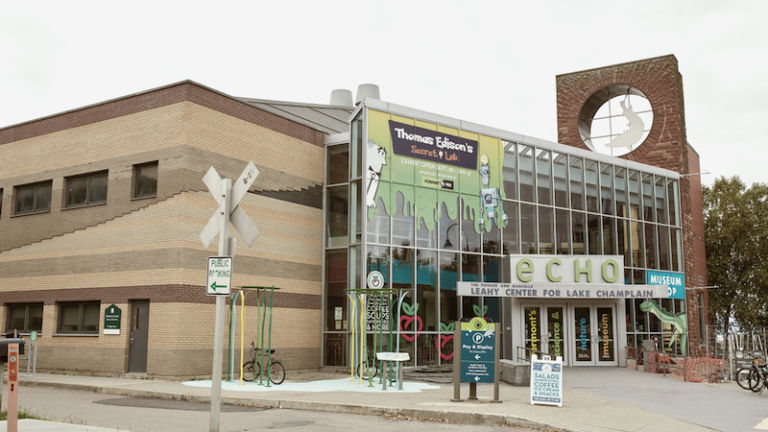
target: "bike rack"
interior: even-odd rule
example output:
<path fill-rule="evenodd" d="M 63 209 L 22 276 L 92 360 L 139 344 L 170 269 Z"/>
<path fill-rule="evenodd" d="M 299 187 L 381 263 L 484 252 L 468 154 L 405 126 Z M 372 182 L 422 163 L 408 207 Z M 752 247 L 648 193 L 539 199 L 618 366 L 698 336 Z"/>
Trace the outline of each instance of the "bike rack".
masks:
<path fill-rule="evenodd" d="M 361 372 L 358 384 L 362 384 L 362 378 L 363 363 L 368 371 L 368 387 L 373 387 L 372 369 L 368 367 L 367 344 L 367 331 L 368 323 L 366 310 L 367 306 L 367 299 L 378 296 L 380 305 L 384 303 L 385 297 L 387 302 L 387 309 L 390 313 L 388 329 L 390 347 L 396 344 L 396 350 L 399 351 L 400 328 L 399 319 L 403 299 L 411 292 L 400 292 L 397 304 L 397 314 L 394 314 L 391 296 L 399 294 L 397 290 L 391 289 L 350 289 L 348 296 L 351 307 L 351 313 L 348 319 L 352 342 L 350 346 L 350 382 L 354 381 L 355 370 L 359 368 Z M 373 330 L 373 349 L 377 350 L 377 338 L 378 340 L 378 352 L 383 351 L 384 337 L 384 319 L 383 314 L 379 314 L 379 322 L 378 331 Z M 395 380 L 392 370 L 393 366 L 391 361 L 380 360 L 380 369 L 379 384 L 384 380 L 389 380 L 390 387 Z M 393 316 L 397 317 L 397 331 L 393 331 Z M 396 373 L 400 376 L 400 362 L 397 362 Z M 389 373 L 385 374 L 385 363 L 389 368 Z M 373 362 L 377 361 L 375 352 Z"/>
<path fill-rule="evenodd" d="M 271 286 L 241 286 L 239 291 L 230 296 L 230 331 L 229 340 L 230 344 L 229 355 L 229 364 L 227 380 L 232 382 L 232 372 L 234 368 L 234 343 L 235 323 L 237 319 L 236 304 L 237 299 L 241 298 L 241 335 L 240 382 L 243 386 L 243 372 L 242 368 L 245 346 L 244 342 L 245 328 L 245 292 L 249 290 L 255 291 L 256 305 L 256 329 L 255 348 L 261 349 L 261 358 L 260 363 L 267 366 L 261 368 L 258 385 L 263 385 L 264 369 L 268 369 L 271 362 L 271 344 L 273 301 L 274 291 L 282 289 L 273 285 Z M 265 335 L 267 340 L 266 354 L 264 349 Z M 270 382 L 267 376 L 266 386 L 270 388 Z M 266 355 L 267 363 L 263 362 Z M 269 295 L 267 300 L 267 291 Z"/>

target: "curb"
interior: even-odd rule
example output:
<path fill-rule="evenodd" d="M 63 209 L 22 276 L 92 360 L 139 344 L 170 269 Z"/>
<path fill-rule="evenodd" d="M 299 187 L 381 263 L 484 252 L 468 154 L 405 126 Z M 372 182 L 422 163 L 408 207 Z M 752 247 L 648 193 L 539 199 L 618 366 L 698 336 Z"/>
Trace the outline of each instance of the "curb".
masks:
<path fill-rule="evenodd" d="M 478 424 L 504 426 L 514 426 L 544 428 L 565 432 L 579 432 L 575 430 L 511 415 L 487 414 L 441 410 L 437 410 L 358 405 L 325 403 L 327 402 L 242 398 L 222 397 L 221 403 L 233 405 L 259 407 L 275 409 L 288 409 L 321 412 L 381 416 L 401 416 L 426 421 L 442 423 L 447 422 L 461 424 Z M 84 384 L 40 382 L 23 380 L 22 384 L 26 386 L 45 387 L 85 391 L 118 396 L 199 402 L 210 402 L 210 396 L 195 395 L 187 393 L 181 394 L 157 391 L 140 390 L 116 387 L 106 387 Z"/>

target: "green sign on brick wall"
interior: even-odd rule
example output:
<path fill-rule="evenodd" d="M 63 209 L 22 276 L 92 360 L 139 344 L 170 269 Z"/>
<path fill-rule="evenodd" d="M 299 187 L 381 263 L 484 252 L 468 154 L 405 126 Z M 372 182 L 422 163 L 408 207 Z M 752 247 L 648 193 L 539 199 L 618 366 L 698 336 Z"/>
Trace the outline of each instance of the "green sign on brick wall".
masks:
<path fill-rule="evenodd" d="M 120 335 L 121 312 L 122 313 L 120 308 L 113 304 L 106 308 L 104 318 L 104 327 L 103 334 Z"/>

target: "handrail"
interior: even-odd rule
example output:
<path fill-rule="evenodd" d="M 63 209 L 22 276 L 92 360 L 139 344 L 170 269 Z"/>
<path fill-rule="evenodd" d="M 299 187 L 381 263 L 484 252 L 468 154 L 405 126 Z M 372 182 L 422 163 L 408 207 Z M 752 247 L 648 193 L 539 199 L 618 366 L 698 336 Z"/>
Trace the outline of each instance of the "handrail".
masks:
<path fill-rule="evenodd" d="M 536 354 L 540 358 L 545 355 L 550 356 L 548 352 L 539 351 L 523 346 L 517 346 L 516 357 L 518 361 L 523 360 L 521 361 L 530 362 L 531 354 Z"/>

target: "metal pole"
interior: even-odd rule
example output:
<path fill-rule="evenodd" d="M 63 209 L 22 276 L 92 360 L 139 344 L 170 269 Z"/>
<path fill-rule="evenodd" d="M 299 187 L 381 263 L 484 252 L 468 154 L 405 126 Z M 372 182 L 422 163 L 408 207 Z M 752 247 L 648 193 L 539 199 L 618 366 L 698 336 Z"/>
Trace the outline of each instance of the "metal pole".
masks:
<path fill-rule="evenodd" d="M 262 370 L 266 368 L 267 370 L 267 375 L 266 386 L 270 388 L 270 381 L 269 368 L 271 361 L 271 338 L 272 320 L 273 304 L 273 300 L 274 284 L 270 291 L 269 304 L 269 329 L 268 340 L 267 357 L 268 357 L 266 365 L 262 362 Z"/>
<path fill-rule="evenodd" d="M 359 325 L 360 328 L 359 357 L 360 371 L 358 384 L 362 384 L 363 376 L 363 354 L 364 344 L 363 340 L 365 335 L 364 323 L 363 322 L 365 312 L 364 309 L 365 306 L 364 301 L 364 294 L 358 294 L 358 298 L 360 302 L 358 326 Z"/>
<path fill-rule="evenodd" d="M 229 296 L 230 301 L 229 310 L 230 308 L 229 321 L 229 333 L 228 338 L 229 348 L 227 354 L 228 358 L 227 381 L 233 381 L 234 365 L 234 357 L 235 345 L 234 341 L 235 327 L 237 319 L 236 303 L 236 299 L 239 293 L 235 293 Z"/>
<path fill-rule="evenodd" d="M 500 346 L 501 326 L 501 322 L 494 323 L 494 376 L 493 403 L 500 403 L 499 394 L 500 368 L 500 352 L 499 348 Z"/>
<path fill-rule="evenodd" d="M 245 350 L 244 341 L 245 319 L 245 291 L 241 289 L 240 293 L 241 301 L 241 335 L 240 348 L 241 346 L 240 355 L 240 385 L 244 385 L 243 380 L 244 348 Z"/>
<path fill-rule="evenodd" d="M 259 288 L 261 292 L 262 302 L 262 314 L 261 333 L 260 358 L 259 362 L 261 366 L 260 370 L 259 385 L 263 385 L 264 368 L 264 336 L 266 321 L 266 313 L 267 309 L 266 298 L 266 288 Z"/>
<path fill-rule="evenodd" d="M 400 320 L 401 308 L 404 297 L 408 294 L 407 290 L 406 292 L 400 294 L 398 304 L 398 308 L 396 316 L 397 322 L 396 352 L 400 353 L 399 352 L 400 336 L 400 332 L 401 322 Z M 398 361 L 396 367 L 396 372 L 399 379 L 400 374 L 399 374 L 401 367 L 402 362 Z"/>
<path fill-rule="evenodd" d="M 214 339 L 211 396 L 211 410 L 209 426 L 209 432 L 219 432 L 220 428 L 221 379 L 222 378 L 223 344 L 223 334 L 225 310 L 225 305 L 224 296 L 216 296 L 215 305 Z M 220 210 L 222 214 L 219 236 L 218 251 L 219 256 L 226 256 L 229 251 L 229 243 L 230 199 L 232 184 L 230 179 L 223 179 L 222 184 L 223 193 Z"/>
<path fill-rule="evenodd" d="M 354 363 L 355 353 L 356 337 L 354 328 L 356 303 L 355 298 L 351 295 L 347 294 L 351 305 L 351 313 L 348 317 L 349 322 L 348 327 L 351 332 L 350 355 L 349 361 L 350 365 L 350 382 L 354 381 L 354 375 L 355 361 Z"/>
<path fill-rule="evenodd" d="M 452 402 L 461 402 L 460 393 L 461 375 L 460 371 L 461 353 L 461 325 L 460 321 L 456 321 L 455 323 L 453 345 L 454 343 L 453 372 L 454 392 Z"/>

